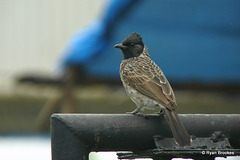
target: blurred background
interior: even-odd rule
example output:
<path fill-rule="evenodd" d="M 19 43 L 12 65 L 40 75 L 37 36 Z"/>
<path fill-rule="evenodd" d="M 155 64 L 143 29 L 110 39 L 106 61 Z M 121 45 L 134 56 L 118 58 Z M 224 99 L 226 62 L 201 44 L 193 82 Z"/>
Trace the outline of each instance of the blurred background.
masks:
<path fill-rule="evenodd" d="M 240 114 L 240 2 L 236 0 L 203 1 L 176 0 L 164 1 L 152 0 L 148 1 L 138 0 L 74 0 L 70 1 L 58 0 L 49 1 L 45 0 L 37 1 L 16 1 L 0 0 L 0 145 L 0 158 L 15 156 L 9 154 L 13 147 L 17 151 L 25 152 L 31 148 L 39 154 L 43 150 L 46 159 L 50 159 L 49 117 L 53 113 L 125 113 L 135 109 L 135 105 L 127 96 L 121 84 L 119 73 L 119 66 L 123 57 L 120 51 L 113 48 L 114 44 L 119 43 L 132 32 L 137 32 L 141 34 L 152 58 L 161 68 L 172 85 L 175 92 L 179 108 L 178 113 Z M 27 150 L 23 149 L 23 142 Z"/>

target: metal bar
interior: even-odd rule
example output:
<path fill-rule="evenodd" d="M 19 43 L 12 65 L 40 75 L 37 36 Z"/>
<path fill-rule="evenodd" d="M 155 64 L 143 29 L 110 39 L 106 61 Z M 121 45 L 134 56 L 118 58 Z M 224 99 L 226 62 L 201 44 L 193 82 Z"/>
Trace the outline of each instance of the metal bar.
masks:
<path fill-rule="evenodd" d="M 69 159 L 74 160 L 87 160 L 90 151 L 136 151 L 152 149 L 156 148 L 153 137 L 157 135 L 170 138 L 172 135 L 167 123 L 164 118 L 158 115 L 153 115 L 139 116 L 128 114 L 53 114 L 51 117 L 51 126 L 52 160 L 59 160 Z M 189 133 L 197 137 L 210 137 L 214 131 L 221 131 L 227 135 L 233 148 L 240 148 L 240 115 L 236 114 L 227 115 L 223 114 L 187 114 L 181 115 L 180 113 L 180 117 Z"/>

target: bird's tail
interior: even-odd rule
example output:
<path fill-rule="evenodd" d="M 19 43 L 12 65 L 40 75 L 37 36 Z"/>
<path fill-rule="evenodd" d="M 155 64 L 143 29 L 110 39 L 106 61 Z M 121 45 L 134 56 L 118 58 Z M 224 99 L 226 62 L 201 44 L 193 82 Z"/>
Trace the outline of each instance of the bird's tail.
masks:
<path fill-rule="evenodd" d="M 188 133 L 179 117 L 175 110 L 170 110 L 166 108 L 164 110 L 163 108 L 164 114 L 165 116 L 172 132 L 174 138 L 177 143 L 181 146 L 187 146 L 191 145 L 191 139 Z"/>

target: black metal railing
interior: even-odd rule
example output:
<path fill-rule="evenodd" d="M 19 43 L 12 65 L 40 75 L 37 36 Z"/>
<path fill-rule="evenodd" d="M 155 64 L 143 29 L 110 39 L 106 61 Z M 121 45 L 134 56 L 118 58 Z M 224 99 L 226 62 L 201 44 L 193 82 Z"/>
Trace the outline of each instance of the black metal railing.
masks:
<path fill-rule="evenodd" d="M 197 159 L 206 158 L 208 159 L 216 157 L 235 156 L 240 155 L 240 114 L 181 114 L 179 115 L 189 133 L 193 138 L 192 146 L 184 148 L 178 147 L 173 141 L 171 132 L 165 119 L 158 115 L 152 115 L 140 116 L 128 114 L 53 114 L 51 117 L 51 129 L 52 159 L 55 160 L 88 160 L 88 156 L 91 151 L 132 151 L 128 153 L 118 153 L 119 158 L 122 159 L 126 158 L 147 157 L 155 159 L 160 159 L 166 157 L 163 159 L 170 159 L 174 157 L 187 157 Z"/>

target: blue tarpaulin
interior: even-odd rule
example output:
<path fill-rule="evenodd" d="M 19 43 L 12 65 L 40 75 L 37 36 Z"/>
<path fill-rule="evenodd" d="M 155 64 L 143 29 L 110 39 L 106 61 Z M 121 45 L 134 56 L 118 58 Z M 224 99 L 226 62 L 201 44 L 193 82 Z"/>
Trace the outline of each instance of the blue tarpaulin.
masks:
<path fill-rule="evenodd" d="M 124 38 L 132 32 L 137 32 L 141 34 L 144 42 L 147 46 L 152 58 L 160 67 L 166 75 L 168 79 L 176 81 L 189 81 L 196 80 L 202 82 L 240 82 L 240 1 L 236 0 L 225 0 L 211 1 L 205 0 L 197 1 L 183 0 L 179 1 L 175 0 L 170 0 L 166 1 L 160 0 L 150 0 L 146 1 L 140 1 L 132 7 L 124 17 L 118 21 L 113 30 L 110 40 L 103 51 L 105 53 L 86 64 L 89 73 L 93 76 L 102 76 L 112 78 L 119 78 L 119 66 L 123 57 L 120 50 L 113 48 L 114 44 L 121 42 Z"/>

